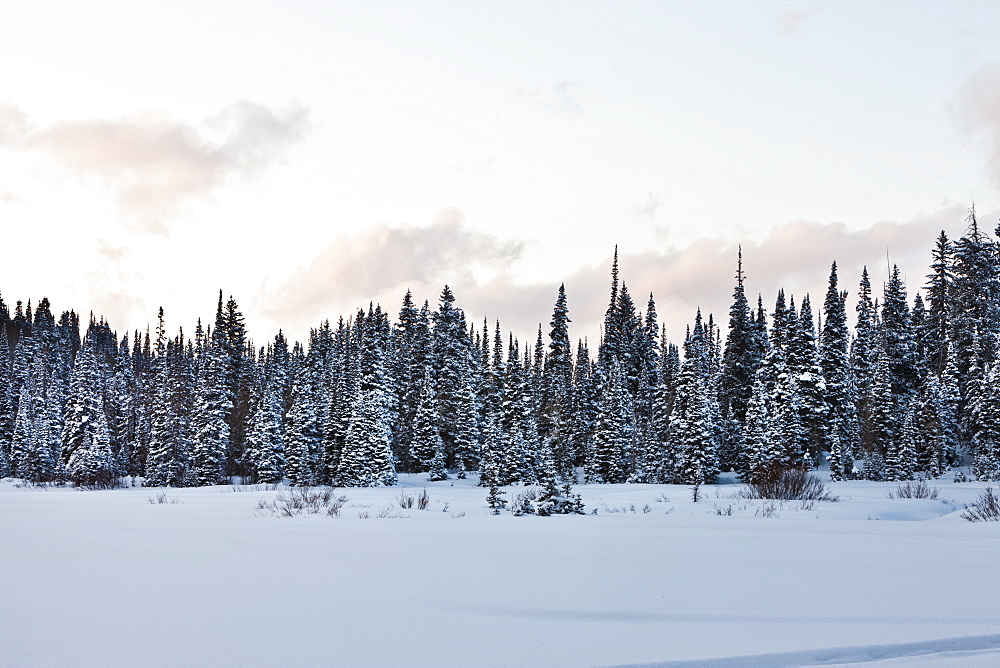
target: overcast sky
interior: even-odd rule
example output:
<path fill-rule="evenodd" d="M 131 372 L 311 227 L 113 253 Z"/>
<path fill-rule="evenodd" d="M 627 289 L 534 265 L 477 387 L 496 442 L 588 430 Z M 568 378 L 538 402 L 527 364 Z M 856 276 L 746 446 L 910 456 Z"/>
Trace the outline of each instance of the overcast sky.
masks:
<path fill-rule="evenodd" d="M 433 304 L 447 281 L 472 320 L 487 316 L 525 336 L 549 320 L 559 283 L 566 281 L 574 336 L 595 335 L 607 301 L 610 256 L 618 243 L 622 276 L 639 305 L 653 292 L 672 339 L 679 339 L 698 306 L 725 322 L 739 244 L 743 244 L 748 290 L 771 306 L 779 284 L 820 304 L 831 260 L 840 261 L 842 285 L 853 290 L 866 263 L 879 287 L 888 262 L 901 265 L 911 293 L 923 284 L 933 239 L 941 228 L 957 239 L 973 198 L 985 227 L 994 228 L 1000 205 L 1000 2 L 431 2 L 244 2 L 7 2 L 0 11 L 0 211 L 3 223 L 2 295 L 8 303 L 49 296 L 54 308 L 102 313 L 118 331 L 146 327 L 162 304 L 170 330 L 213 316 L 218 289 L 236 298 L 258 343 L 282 328 L 294 338 L 373 299 L 395 315 L 406 288 Z"/>

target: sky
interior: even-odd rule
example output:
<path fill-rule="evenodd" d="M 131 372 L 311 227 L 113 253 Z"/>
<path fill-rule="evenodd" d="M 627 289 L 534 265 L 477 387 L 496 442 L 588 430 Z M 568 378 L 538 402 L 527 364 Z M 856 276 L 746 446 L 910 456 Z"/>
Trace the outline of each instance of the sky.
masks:
<path fill-rule="evenodd" d="M 907 2 L 521 2 L 371 1 L 116 2 L 108 1 L 5 3 L 0 12 L 0 216 L 3 223 L 2 296 L 9 305 L 48 296 L 55 309 L 102 315 L 120 334 L 152 323 L 163 306 L 169 331 L 213 318 L 219 289 L 237 299 L 254 340 L 262 344 L 279 329 L 303 341 L 311 328 L 376 301 L 394 315 L 407 288 L 434 307 L 446 282 L 471 321 L 494 320 L 524 338 L 547 326 L 560 283 L 567 285 L 572 337 L 597 337 L 609 295 L 610 258 L 618 246 L 622 279 L 641 307 L 652 293 L 671 340 L 678 341 L 698 308 L 725 323 L 741 245 L 748 293 L 771 307 L 778 287 L 821 304 L 832 260 L 839 262 L 841 287 L 853 291 L 866 264 L 878 291 L 891 264 L 899 264 L 911 295 L 922 286 L 937 232 L 960 237 L 973 201 L 981 224 L 991 231 L 1000 217 L 1000 40 L 1000 4 L 991 1 Z"/>

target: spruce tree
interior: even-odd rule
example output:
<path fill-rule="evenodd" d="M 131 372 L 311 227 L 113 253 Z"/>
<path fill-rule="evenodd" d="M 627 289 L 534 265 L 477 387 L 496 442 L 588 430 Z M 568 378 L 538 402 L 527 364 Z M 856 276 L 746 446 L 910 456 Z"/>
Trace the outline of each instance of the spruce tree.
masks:
<path fill-rule="evenodd" d="M 433 378 L 428 368 L 422 382 L 415 415 L 413 420 L 410 448 L 410 455 L 413 461 L 419 463 L 419 470 L 429 472 L 431 481 L 448 479 L 444 459 L 444 444 L 438 431 L 439 417 L 437 410 Z"/>
<path fill-rule="evenodd" d="M 68 479 L 76 485 L 83 486 L 110 487 L 118 479 L 122 472 L 111 450 L 110 435 L 103 400 L 103 371 L 97 357 L 97 341 L 88 333 L 73 370 L 66 416 L 61 437 L 62 455 Z"/>
<path fill-rule="evenodd" d="M 744 275 L 742 267 L 742 252 L 740 247 L 738 258 L 738 266 L 732 304 L 730 308 L 729 327 L 722 359 L 722 367 L 719 390 L 719 401 L 722 414 L 732 419 L 741 426 L 744 422 L 759 360 L 755 356 L 754 323 L 744 289 Z"/>
<path fill-rule="evenodd" d="M 62 455 L 68 479 L 76 485 L 105 487 L 109 486 L 121 475 L 121 471 L 111 451 L 111 441 L 107 418 L 104 408 L 104 373 L 97 358 L 97 342 L 89 331 L 81 350 L 77 356 L 70 385 L 69 401 L 66 406 L 66 417 L 62 431 Z"/>
<path fill-rule="evenodd" d="M 838 290 L 837 265 L 835 261 L 831 267 L 828 290 L 824 301 L 824 321 L 819 347 L 819 363 L 825 383 L 825 398 L 828 409 L 828 426 L 831 473 L 841 479 L 850 475 L 853 464 L 854 404 L 851 394 L 850 360 L 848 355 L 850 334 L 848 329 L 845 303 L 847 294 Z M 851 462 L 851 468 L 846 468 L 847 462 Z M 834 454 L 834 443 L 838 449 Z"/>
<path fill-rule="evenodd" d="M 229 449 L 229 425 L 226 420 L 231 411 L 231 401 L 226 382 L 226 368 L 221 338 L 217 336 L 204 345 L 196 383 L 192 421 L 194 444 L 192 452 L 192 466 L 195 479 L 198 485 L 215 485 L 224 481 L 226 468 L 226 456 Z"/>
<path fill-rule="evenodd" d="M 988 372 L 982 387 L 970 409 L 975 427 L 971 437 L 973 456 L 973 473 L 978 480 L 992 482 L 1000 479 L 1000 373 L 995 365 Z"/>
<path fill-rule="evenodd" d="M 585 467 L 585 475 L 587 483 L 625 483 L 628 473 L 627 461 L 629 444 L 631 440 L 630 425 L 630 415 L 632 411 L 629 394 L 618 361 L 613 361 L 611 366 L 608 380 L 601 392 L 594 432 L 594 440 L 593 447 Z"/>
<path fill-rule="evenodd" d="M 743 436 L 744 441 L 743 448 L 744 456 L 738 469 L 744 480 L 750 482 L 760 480 L 766 471 L 781 463 L 782 455 L 780 448 L 772 437 L 773 425 L 769 408 L 769 399 L 766 386 L 762 378 L 758 377 L 755 381 L 747 410 Z"/>
<path fill-rule="evenodd" d="M 163 324 L 163 314 L 161 308 L 157 332 L 156 381 L 155 395 L 151 409 L 151 425 L 149 453 L 147 459 L 145 485 L 150 486 L 169 486 L 178 487 L 193 484 L 194 480 L 191 469 L 191 453 L 193 436 L 190 422 L 193 392 L 193 379 L 191 373 L 191 361 L 186 354 L 183 333 L 173 340 L 166 340 Z"/>
<path fill-rule="evenodd" d="M 878 356 L 877 310 L 871 298 L 871 286 L 866 266 L 863 270 L 859 287 L 858 302 L 856 306 L 857 318 L 854 338 L 851 345 L 850 355 L 851 373 L 854 387 L 855 411 L 858 434 L 857 439 L 864 450 L 870 450 L 872 446 L 874 426 L 872 422 L 872 380 L 875 375 L 875 367 Z"/>
<path fill-rule="evenodd" d="M 436 370 L 435 382 L 440 420 L 438 428 L 445 445 L 447 463 L 459 471 L 459 477 L 463 477 L 467 469 L 475 470 L 478 450 L 477 416 L 475 410 L 475 393 L 471 385 L 470 368 L 470 347 L 462 311 L 454 306 L 455 299 L 450 287 L 446 285 L 442 292 L 438 309 L 433 316 L 434 328 L 434 341 L 433 366 Z"/>
<path fill-rule="evenodd" d="M 250 417 L 245 444 L 245 456 L 247 467 L 255 483 L 278 483 L 283 479 L 285 463 L 283 429 L 281 417 L 281 408 L 278 389 L 270 381 L 268 360 L 263 350 L 257 360 L 265 359 L 264 364 L 258 364 L 258 372 L 253 393 Z"/>
<path fill-rule="evenodd" d="M 692 484 L 696 478 L 701 482 L 713 484 L 719 472 L 718 455 L 718 436 L 713 426 L 717 415 L 710 393 L 708 382 L 709 363 L 706 341 L 699 311 L 692 332 L 685 342 L 685 357 L 677 381 L 676 394 L 669 421 L 668 437 L 676 453 L 674 468 L 675 482 L 681 484 Z"/>
<path fill-rule="evenodd" d="M 928 298 L 925 330 L 922 346 L 926 356 L 925 365 L 928 370 L 939 376 L 943 373 L 947 363 L 950 334 L 950 296 L 953 278 L 952 269 L 952 246 L 945 232 L 941 230 L 932 253 L 931 273 L 927 277 L 926 293 Z"/>
<path fill-rule="evenodd" d="M 540 386 L 539 419 L 539 434 L 543 447 L 551 451 L 560 478 L 567 479 L 573 476 L 574 458 L 572 412 L 572 389 L 573 369 L 568 330 L 569 319 L 565 288 L 561 284 L 554 308 L 551 322 L 549 352 L 545 359 L 543 377 Z"/>

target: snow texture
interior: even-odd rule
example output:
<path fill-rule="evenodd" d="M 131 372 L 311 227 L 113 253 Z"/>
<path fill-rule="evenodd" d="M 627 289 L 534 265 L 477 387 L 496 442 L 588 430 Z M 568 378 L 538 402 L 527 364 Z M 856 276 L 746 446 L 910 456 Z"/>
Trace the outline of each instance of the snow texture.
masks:
<path fill-rule="evenodd" d="M 240 665 L 578 666 L 592 665 L 721 666 L 785 666 L 869 663 L 880 666 L 983 666 L 1000 664 L 1000 578 L 995 577 L 1000 540 L 997 523 L 969 523 L 958 517 L 964 505 L 974 503 L 985 484 L 932 481 L 942 500 L 894 498 L 896 483 L 853 481 L 828 483 L 838 502 L 773 502 L 735 498 L 738 485 L 703 486 L 697 504 L 686 486 L 641 484 L 579 485 L 588 516 L 493 516 L 476 478 L 428 483 L 425 475 L 401 475 L 398 487 L 338 490 L 349 498 L 336 518 L 324 514 L 276 517 L 257 506 L 289 490 L 224 486 L 176 489 L 132 488 L 102 491 L 19 486 L 10 478 L 0 483 L 0 666 L 201 666 Z M 427 510 L 399 507 L 399 495 L 417 495 L 426 487 L 431 500 Z M 522 489 L 507 487 L 508 499 Z"/>

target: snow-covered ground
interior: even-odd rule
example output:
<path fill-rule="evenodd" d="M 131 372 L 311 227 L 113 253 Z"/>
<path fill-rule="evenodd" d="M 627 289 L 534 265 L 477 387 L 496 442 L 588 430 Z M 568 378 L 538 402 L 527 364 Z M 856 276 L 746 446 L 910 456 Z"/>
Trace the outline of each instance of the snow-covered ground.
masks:
<path fill-rule="evenodd" d="M 1000 666 L 1000 523 L 968 523 L 958 516 L 964 504 L 974 502 L 985 484 L 932 481 L 942 499 L 889 499 L 894 483 L 848 482 L 828 484 L 840 501 L 809 504 L 731 499 L 740 485 L 704 486 L 702 500 L 693 504 L 690 488 L 664 485 L 582 485 L 574 488 L 598 515 L 543 517 L 492 516 L 476 480 L 427 483 L 422 476 L 402 475 L 400 488 L 341 490 L 349 498 L 338 516 L 275 517 L 257 506 L 283 492 L 256 487 L 88 491 L 18 487 L 12 479 L 0 482 L 0 666 L 105 665 L 563 666 L 642 664 L 674 666 L 833 665 L 866 662 L 881 666 Z M 416 495 L 426 487 L 432 501 L 426 510 L 399 508 L 399 494 Z"/>

